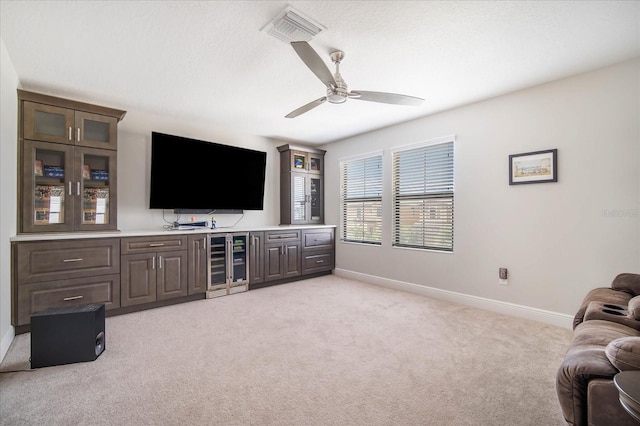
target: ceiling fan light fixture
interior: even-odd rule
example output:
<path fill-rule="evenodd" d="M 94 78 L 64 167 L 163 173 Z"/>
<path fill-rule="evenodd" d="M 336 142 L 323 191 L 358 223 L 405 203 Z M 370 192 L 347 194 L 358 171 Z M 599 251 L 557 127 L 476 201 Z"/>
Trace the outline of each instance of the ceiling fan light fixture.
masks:
<path fill-rule="evenodd" d="M 287 43 L 294 41 L 309 41 L 318 34 L 326 29 L 326 27 L 299 11 L 288 5 L 261 30 Z"/>
<path fill-rule="evenodd" d="M 337 93 L 329 93 L 328 92 L 327 97 L 328 102 L 336 104 L 343 103 L 347 100 L 347 96 Z"/>

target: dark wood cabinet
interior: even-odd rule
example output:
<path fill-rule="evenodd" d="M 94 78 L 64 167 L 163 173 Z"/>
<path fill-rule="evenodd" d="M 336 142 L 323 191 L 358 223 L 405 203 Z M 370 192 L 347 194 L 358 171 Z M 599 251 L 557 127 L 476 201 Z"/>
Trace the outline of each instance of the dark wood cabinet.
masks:
<path fill-rule="evenodd" d="M 249 279 L 250 285 L 260 284 L 264 282 L 265 260 L 264 237 L 264 232 L 251 232 L 249 238 L 250 238 L 249 251 Z"/>
<path fill-rule="evenodd" d="M 190 235 L 188 239 L 188 254 L 189 258 L 188 263 L 188 294 L 206 293 L 208 284 L 208 262 L 209 257 L 207 247 L 207 240 L 208 238 L 206 234 L 200 235 Z"/>
<path fill-rule="evenodd" d="M 320 228 L 316 229 L 304 229 L 302 232 L 302 273 L 307 274 L 325 271 L 329 271 L 335 268 L 335 233 L 334 228 Z"/>
<path fill-rule="evenodd" d="M 18 90 L 19 108 L 19 165 L 18 176 L 20 213 L 18 217 L 18 231 L 22 233 L 45 232 L 100 231 L 117 229 L 117 124 L 124 116 L 124 111 Z"/>
<path fill-rule="evenodd" d="M 295 277 L 301 275 L 301 249 L 300 230 L 288 230 L 286 231 L 269 231 L 265 232 L 264 255 L 264 263 L 265 267 L 264 274 L 264 282 Z"/>
<path fill-rule="evenodd" d="M 157 284 L 157 277 L 155 269 L 155 253 L 141 253 L 143 254 L 122 255 L 121 282 L 121 306 L 129 306 L 138 304 L 154 302 L 156 300 Z"/>
<path fill-rule="evenodd" d="M 188 259 L 187 236 L 181 235 L 166 237 L 137 237 L 121 238 L 122 263 L 121 268 L 121 307 L 147 303 L 188 295 Z"/>
<path fill-rule="evenodd" d="M 280 154 L 280 224 L 324 224 L 324 157 L 325 151 L 302 146 L 288 145 L 278 147 Z"/>
<path fill-rule="evenodd" d="M 102 237 L 68 238 L 61 234 L 34 240 L 32 236 L 21 236 L 19 241 L 11 241 L 12 261 L 12 322 L 18 334 L 27 332 L 31 315 L 48 308 L 92 304 L 105 304 L 108 314 L 115 315 L 208 297 L 208 286 L 216 284 L 213 279 L 215 260 L 223 260 L 222 279 L 226 284 L 225 295 L 256 288 L 298 280 L 310 276 L 330 273 L 334 267 L 335 229 L 329 226 L 296 228 L 289 227 L 253 232 L 185 234 L 169 232 L 160 235 L 115 237 L 106 235 Z M 221 244 L 214 249 L 213 242 L 221 238 Z"/>
<path fill-rule="evenodd" d="M 21 207 L 22 215 L 20 215 L 21 231 L 27 233 L 35 232 L 76 231 L 99 231 L 116 229 L 117 195 L 117 173 L 116 169 L 117 155 L 115 151 L 81 147 L 45 142 L 27 140 L 22 143 Z M 96 170 L 100 170 L 102 174 L 96 174 Z"/>
<path fill-rule="evenodd" d="M 95 303 L 104 303 L 108 310 L 120 307 L 120 243 L 118 238 L 103 238 L 99 239 L 86 239 L 50 241 L 12 242 L 12 274 L 14 278 L 12 296 L 12 324 L 18 326 L 28 324 L 32 314 L 50 307 L 61 307 Z"/>
<path fill-rule="evenodd" d="M 21 115 L 22 119 L 21 134 L 24 139 L 35 140 L 113 150 L 117 150 L 117 124 L 126 115 L 125 111 L 55 97 L 22 90 L 18 90 L 18 97 L 21 104 Z"/>

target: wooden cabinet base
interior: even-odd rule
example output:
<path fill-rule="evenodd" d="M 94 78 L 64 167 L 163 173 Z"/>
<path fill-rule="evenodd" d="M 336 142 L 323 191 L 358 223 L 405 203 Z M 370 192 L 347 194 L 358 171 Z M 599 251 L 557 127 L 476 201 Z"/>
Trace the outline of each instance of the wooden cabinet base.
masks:
<path fill-rule="evenodd" d="M 288 278 L 277 280 L 259 283 L 255 284 L 251 283 L 249 285 L 249 290 L 255 290 L 261 288 L 298 281 L 317 277 L 332 274 L 331 270 L 323 271 L 315 273 L 311 273 L 295 277 Z"/>

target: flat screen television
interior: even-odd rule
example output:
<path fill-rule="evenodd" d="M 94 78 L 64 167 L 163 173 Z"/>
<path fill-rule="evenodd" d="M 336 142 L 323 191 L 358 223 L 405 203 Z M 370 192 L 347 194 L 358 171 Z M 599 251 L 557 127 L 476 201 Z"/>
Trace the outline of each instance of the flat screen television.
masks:
<path fill-rule="evenodd" d="M 209 142 L 156 132 L 152 132 L 151 145 L 150 197 L 149 202 L 150 209 L 196 210 L 203 212 L 220 210 L 263 210 L 266 161 L 266 152 Z"/>

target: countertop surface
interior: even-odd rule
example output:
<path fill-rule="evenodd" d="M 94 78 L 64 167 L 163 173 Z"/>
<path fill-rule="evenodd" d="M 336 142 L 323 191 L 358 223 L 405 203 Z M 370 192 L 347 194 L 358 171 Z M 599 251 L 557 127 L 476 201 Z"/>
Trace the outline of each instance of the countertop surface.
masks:
<path fill-rule="evenodd" d="M 212 229 L 205 227 L 196 227 L 192 229 L 167 229 L 161 228 L 111 231 L 83 232 L 36 233 L 30 234 L 21 234 L 11 237 L 10 240 L 16 242 L 25 241 L 61 240 L 66 239 L 99 238 L 128 237 L 145 236 L 155 236 L 185 234 L 187 235 L 198 234 L 223 233 L 246 232 L 274 231 L 292 229 L 306 229 L 335 228 L 335 225 L 263 225 L 264 226 L 256 225 L 258 226 L 224 227 Z"/>

